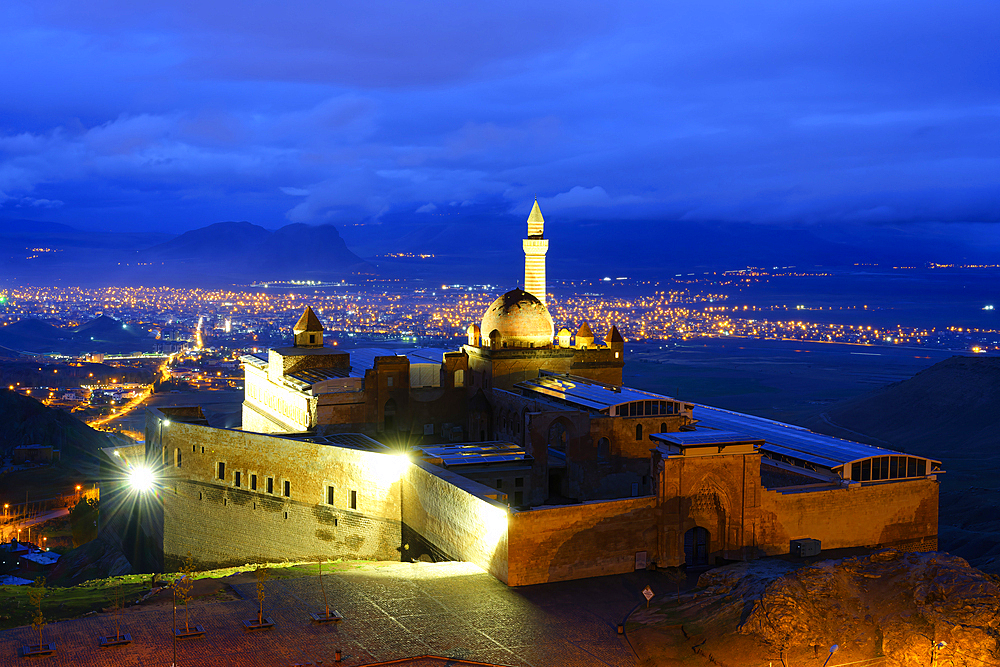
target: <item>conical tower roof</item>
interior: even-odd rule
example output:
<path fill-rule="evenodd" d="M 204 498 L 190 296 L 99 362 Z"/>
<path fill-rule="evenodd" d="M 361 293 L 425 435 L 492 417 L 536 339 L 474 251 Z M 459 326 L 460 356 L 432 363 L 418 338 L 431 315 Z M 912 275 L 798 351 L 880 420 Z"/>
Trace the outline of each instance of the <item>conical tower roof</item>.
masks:
<path fill-rule="evenodd" d="M 534 222 L 541 223 L 545 223 L 542 215 L 536 198 L 533 205 L 528 218 L 527 222 L 531 223 Z"/>
<path fill-rule="evenodd" d="M 620 333 L 617 329 L 617 327 L 613 325 L 606 337 L 604 341 L 610 344 L 613 343 L 624 343 L 624 340 Z"/>
<path fill-rule="evenodd" d="M 303 313 L 293 328 L 293 332 L 297 333 L 304 332 L 321 332 L 325 330 L 318 318 L 309 306 L 306 306 Z"/>
<path fill-rule="evenodd" d="M 591 329 L 586 321 L 584 321 L 579 328 L 577 332 L 577 338 L 588 338 L 592 340 L 594 337 Z"/>

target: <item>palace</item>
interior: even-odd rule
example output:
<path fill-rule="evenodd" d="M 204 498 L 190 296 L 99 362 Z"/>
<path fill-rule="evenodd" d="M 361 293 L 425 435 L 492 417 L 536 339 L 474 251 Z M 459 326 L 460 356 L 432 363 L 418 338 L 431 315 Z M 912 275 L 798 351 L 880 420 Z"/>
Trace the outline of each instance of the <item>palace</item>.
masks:
<path fill-rule="evenodd" d="M 293 329 L 291 345 L 244 357 L 245 391 L 242 429 L 211 428 L 197 408 L 149 409 L 144 455 L 163 466 L 159 511 L 131 528 L 125 511 L 112 531 L 141 537 L 120 542 L 136 569 L 169 568 L 189 551 L 204 567 L 288 559 L 342 558 L 464 560 L 476 563 L 511 586 L 618 573 L 644 567 L 697 566 L 815 550 L 890 546 L 912 550 L 936 550 L 939 462 L 818 434 L 793 426 L 622 386 L 626 342 L 614 326 L 600 339 L 585 321 L 555 328 L 546 295 L 544 220 L 536 200 L 528 219 L 524 285 L 498 297 L 469 329 L 462 348 L 398 351 L 370 348 L 341 351 L 326 345 L 323 323 L 308 306 Z"/>

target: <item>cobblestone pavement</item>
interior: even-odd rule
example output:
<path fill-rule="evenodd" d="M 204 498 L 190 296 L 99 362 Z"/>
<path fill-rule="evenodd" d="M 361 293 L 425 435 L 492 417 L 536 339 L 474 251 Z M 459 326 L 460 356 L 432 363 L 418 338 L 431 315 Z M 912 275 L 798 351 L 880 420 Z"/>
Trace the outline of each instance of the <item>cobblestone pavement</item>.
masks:
<path fill-rule="evenodd" d="M 346 618 L 340 623 L 322 625 L 310 622 L 309 613 L 323 611 L 323 595 L 317 577 L 272 580 L 266 583 L 265 612 L 276 624 L 274 629 L 245 632 L 241 621 L 256 618 L 258 606 L 254 582 L 233 586 L 245 600 L 192 603 L 191 622 L 205 627 L 204 638 L 177 641 L 177 667 L 188 665 L 274 665 L 334 664 L 335 650 L 343 651 L 343 665 L 358 665 L 420 655 L 439 655 L 515 667 L 576 666 L 635 666 L 634 654 L 626 639 L 617 635 L 617 626 L 637 604 L 644 602 L 640 591 L 648 584 L 662 594 L 672 589 L 657 572 L 644 572 L 511 589 L 470 563 L 389 563 L 323 576 L 330 605 Z M 111 616 L 105 614 L 51 624 L 44 629 L 44 641 L 56 643 L 57 655 L 45 658 L 20 658 L 20 646 L 37 641 L 30 626 L 0 632 L 0 666 L 44 665 L 169 666 L 173 662 L 170 606 L 132 608 L 121 617 L 122 631 L 132 634 L 133 642 L 124 647 L 98 648 L 98 636 L 114 633 Z"/>

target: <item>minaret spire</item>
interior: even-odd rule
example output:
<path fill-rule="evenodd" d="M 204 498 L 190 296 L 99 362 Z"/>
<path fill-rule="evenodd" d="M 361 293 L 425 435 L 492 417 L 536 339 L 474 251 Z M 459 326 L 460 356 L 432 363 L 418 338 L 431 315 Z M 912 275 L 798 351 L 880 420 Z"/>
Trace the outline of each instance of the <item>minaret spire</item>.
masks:
<path fill-rule="evenodd" d="M 531 294 L 547 305 L 545 256 L 548 248 L 548 240 L 544 238 L 544 221 L 536 198 L 527 220 L 528 228 L 528 235 L 523 241 L 523 247 L 525 255 L 525 272 L 524 291 Z"/>

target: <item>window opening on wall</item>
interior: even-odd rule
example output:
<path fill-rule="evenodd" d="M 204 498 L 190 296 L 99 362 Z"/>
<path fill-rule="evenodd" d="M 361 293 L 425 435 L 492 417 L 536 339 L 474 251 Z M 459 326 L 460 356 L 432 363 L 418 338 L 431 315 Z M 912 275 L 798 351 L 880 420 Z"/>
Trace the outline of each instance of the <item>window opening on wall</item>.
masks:
<path fill-rule="evenodd" d="M 225 462 L 218 462 L 217 472 L 219 480 L 225 480 Z"/>
<path fill-rule="evenodd" d="M 515 491 L 514 496 L 514 505 L 519 506 L 523 504 L 523 491 Z"/>
<path fill-rule="evenodd" d="M 643 433 L 643 429 L 642 424 L 638 424 L 637 423 L 635 433 L 636 431 L 636 435 L 635 439 L 638 441 L 642 440 Z"/>
<path fill-rule="evenodd" d="M 523 487 L 524 485 L 524 478 L 522 477 L 518 477 L 514 479 L 515 485 L 515 487 Z"/>
<path fill-rule="evenodd" d="M 175 448 L 175 467 L 181 467 L 182 458 L 182 454 L 179 448 Z"/>
<path fill-rule="evenodd" d="M 502 488 L 503 479 L 497 479 L 495 488 L 499 490 L 500 489 Z"/>
<path fill-rule="evenodd" d="M 203 454 L 205 453 L 205 449 L 203 445 L 201 448 L 201 453 Z"/>
<path fill-rule="evenodd" d="M 609 457 L 610 445 L 610 440 L 606 437 L 601 437 L 598 442 L 598 457 L 602 459 Z"/>
<path fill-rule="evenodd" d="M 255 474 L 251 474 L 250 477 L 250 489 L 253 490 L 257 490 L 257 475 Z"/>
<path fill-rule="evenodd" d="M 335 497 L 334 486 L 327 486 L 327 499 L 326 501 L 328 505 L 335 505 Z"/>
<path fill-rule="evenodd" d="M 465 384 L 464 379 L 464 369 L 457 369 L 454 374 L 454 387 L 464 387 Z"/>
<path fill-rule="evenodd" d="M 394 385 L 394 378 L 392 375 L 388 375 L 390 376 L 387 376 L 387 387 L 393 387 Z"/>
<path fill-rule="evenodd" d="M 284 519 L 288 520 L 288 513 L 286 510 L 284 513 Z"/>
<path fill-rule="evenodd" d="M 315 344 L 315 334 L 310 334 L 309 337 L 309 343 L 311 344 Z"/>
<path fill-rule="evenodd" d="M 199 492 L 199 500 L 203 500 L 203 496 L 202 492 Z"/>
<path fill-rule="evenodd" d="M 290 497 L 290 481 L 285 480 L 287 481 L 284 481 L 284 496 L 286 497 Z"/>
<path fill-rule="evenodd" d="M 273 478 L 268 477 L 266 481 L 266 491 L 269 495 L 274 493 L 274 488 L 273 484 L 274 482 Z"/>
<path fill-rule="evenodd" d="M 197 447 L 196 445 L 192 445 L 192 453 L 197 453 L 196 447 Z"/>
<path fill-rule="evenodd" d="M 239 487 L 241 486 L 241 472 L 237 470 L 234 474 L 234 486 Z"/>
<path fill-rule="evenodd" d="M 667 427 L 666 423 L 661 423 L 660 426 L 660 432 L 662 433 L 666 433 L 667 431 Z"/>
<path fill-rule="evenodd" d="M 351 490 L 350 495 L 350 507 L 353 511 L 357 509 L 357 490 Z"/>

